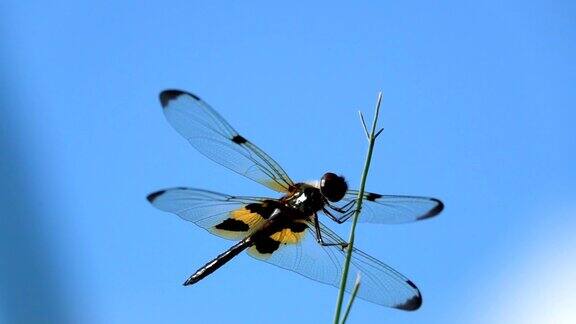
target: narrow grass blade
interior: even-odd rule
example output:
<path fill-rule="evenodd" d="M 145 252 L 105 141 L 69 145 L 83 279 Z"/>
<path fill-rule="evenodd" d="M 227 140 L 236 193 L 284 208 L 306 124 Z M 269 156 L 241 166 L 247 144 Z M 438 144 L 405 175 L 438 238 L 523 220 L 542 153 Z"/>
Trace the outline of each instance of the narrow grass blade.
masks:
<path fill-rule="evenodd" d="M 342 320 L 341 324 L 345 324 L 349 315 L 352 306 L 356 296 L 361 284 L 360 273 L 358 273 L 356 277 L 355 285 L 354 286 L 350 299 Z"/>

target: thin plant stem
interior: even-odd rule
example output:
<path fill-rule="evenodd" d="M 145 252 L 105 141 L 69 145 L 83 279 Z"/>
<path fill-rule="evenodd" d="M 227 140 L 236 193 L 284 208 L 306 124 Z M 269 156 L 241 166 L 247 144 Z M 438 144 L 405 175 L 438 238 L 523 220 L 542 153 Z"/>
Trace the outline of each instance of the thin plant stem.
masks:
<path fill-rule="evenodd" d="M 363 115 L 361 111 L 359 111 L 359 114 L 364 131 L 367 139 L 369 142 L 370 137 Z"/>
<path fill-rule="evenodd" d="M 374 146 L 376 138 L 376 127 L 379 114 L 382 96 L 382 92 L 379 92 L 377 101 L 371 131 L 369 137 L 369 144 L 364 168 L 362 174 L 355 211 L 353 216 L 346 254 L 345 262 L 344 262 L 335 314 L 333 324 L 339 324 L 343 301 L 344 293 L 346 289 L 346 284 L 349 270 L 350 262 L 354 244 L 355 230 L 358 219 L 360 213 L 365 190 L 365 186 L 370 165 Z"/>
<path fill-rule="evenodd" d="M 357 293 L 360 287 L 361 283 L 360 277 L 360 273 L 358 273 L 356 279 L 352 293 L 347 307 L 342 320 L 341 324 L 345 324 L 349 315 L 351 309 Z"/>

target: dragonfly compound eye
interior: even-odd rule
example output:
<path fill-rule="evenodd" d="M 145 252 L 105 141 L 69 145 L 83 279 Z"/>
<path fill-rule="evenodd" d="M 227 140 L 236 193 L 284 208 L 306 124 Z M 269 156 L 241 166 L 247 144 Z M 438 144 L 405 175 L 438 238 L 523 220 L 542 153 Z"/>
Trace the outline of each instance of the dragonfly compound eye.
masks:
<path fill-rule="evenodd" d="M 341 200 L 347 192 L 348 188 L 347 184 L 344 177 L 329 172 L 324 174 L 320 182 L 320 189 L 322 193 L 325 198 L 332 202 L 336 202 Z"/>

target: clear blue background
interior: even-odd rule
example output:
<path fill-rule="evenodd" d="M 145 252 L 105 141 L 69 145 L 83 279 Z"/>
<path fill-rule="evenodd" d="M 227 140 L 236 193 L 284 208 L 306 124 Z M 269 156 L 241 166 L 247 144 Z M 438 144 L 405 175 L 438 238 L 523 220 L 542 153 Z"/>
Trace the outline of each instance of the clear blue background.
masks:
<path fill-rule="evenodd" d="M 243 195 L 275 195 L 263 188 L 217 165 L 195 152 L 165 121 L 156 96 L 161 90 L 175 87 L 195 92 L 216 108 L 237 129 L 273 156 L 297 180 L 316 179 L 328 169 L 346 175 L 353 186 L 357 186 L 367 145 L 356 114 L 360 108 L 370 119 L 378 90 L 384 93 L 381 122 L 385 129 L 376 147 L 368 188 L 375 192 L 434 196 L 443 199 L 447 208 L 438 218 L 415 224 L 359 227 L 357 245 L 410 277 L 423 290 L 424 306 L 412 314 L 358 301 L 349 320 L 355 323 L 478 323 L 519 320 L 514 311 L 532 320 L 552 310 L 559 319 L 572 323 L 575 296 L 574 271 L 576 255 L 574 240 L 576 159 L 576 90 L 576 4 L 572 1 L 531 1 L 405 1 L 401 3 L 368 2 L 352 5 L 348 2 L 297 3 L 185 1 L 171 2 L 101 2 L 97 3 L 9 1 L 0 5 L 0 81 L 2 177 L 0 232 L 0 322 L 105 323 L 321 323 L 331 322 L 337 290 L 242 255 L 197 286 L 183 288 L 180 283 L 192 272 L 231 244 L 150 206 L 144 197 L 153 190 L 174 186 L 190 186 Z"/>

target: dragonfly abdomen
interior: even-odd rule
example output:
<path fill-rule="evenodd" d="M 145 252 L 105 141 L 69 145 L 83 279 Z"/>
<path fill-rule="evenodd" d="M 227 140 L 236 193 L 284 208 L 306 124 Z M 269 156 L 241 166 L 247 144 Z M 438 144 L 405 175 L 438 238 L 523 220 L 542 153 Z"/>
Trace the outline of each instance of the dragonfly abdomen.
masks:
<path fill-rule="evenodd" d="M 209 262 L 199 269 L 191 276 L 185 281 L 183 285 L 186 286 L 194 284 L 215 271 L 236 256 L 246 249 L 250 247 L 253 243 L 251 237 L 247 237 L 236 244 L 226 251 L 216 257 L 216 258 Z"/>

